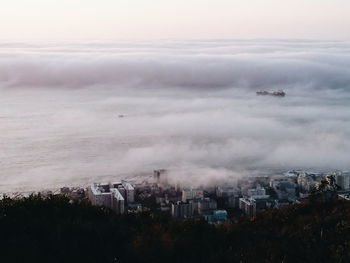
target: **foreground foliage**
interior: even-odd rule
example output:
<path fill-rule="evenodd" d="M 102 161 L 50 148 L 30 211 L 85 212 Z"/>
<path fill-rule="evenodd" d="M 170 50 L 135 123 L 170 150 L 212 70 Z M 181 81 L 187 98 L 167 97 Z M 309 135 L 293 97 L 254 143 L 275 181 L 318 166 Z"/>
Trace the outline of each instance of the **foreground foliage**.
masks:
<path fill-rule="evenodd" d="M 107 208 L 94 207 L 87 203 L 71 203 L 63 196 L 52 196 L 43 200 L 39 195 L 19 200 L 13 200 L 6 198 L 0 202 L 0 262 L 139 262 L 332 262 L 350 262 L 350 202 L 335 200 L 290 206 L 277 210 L 271 210 L 258 215 L 257 219 L 253 221 L 243 218 L 237 223 L 217 227 L 200 220 L 175 221 L 165 215 L 153 213 L 117 216 Z"/>

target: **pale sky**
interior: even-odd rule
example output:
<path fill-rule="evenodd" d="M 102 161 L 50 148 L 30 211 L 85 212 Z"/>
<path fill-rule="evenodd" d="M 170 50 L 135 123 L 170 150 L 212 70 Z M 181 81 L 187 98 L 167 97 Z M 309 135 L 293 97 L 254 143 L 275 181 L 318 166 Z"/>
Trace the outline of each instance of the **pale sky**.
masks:
<path fill-rule="evenodd" d="M 350 0 L 345 0 L 2 0 L 0 6 L 0 39 L 53 39 L 89 39 L 93 40 L 114 39 L 144 39 L 177 38 L 181 39 L 192 38 L 295 38 L 318 39 L 350 39 Z"/>

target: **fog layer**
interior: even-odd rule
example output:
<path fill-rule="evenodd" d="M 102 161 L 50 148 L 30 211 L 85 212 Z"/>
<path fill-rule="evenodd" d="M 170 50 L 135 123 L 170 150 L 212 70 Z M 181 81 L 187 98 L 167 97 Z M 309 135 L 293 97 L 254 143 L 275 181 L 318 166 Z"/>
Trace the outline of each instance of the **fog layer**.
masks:
<path fill-rule="evenodd" d="M 297 169 L 334 169 L 349 170 L 350 164 L 350 43 L 343 42 L 287 41 L 211 41 L 114 43 L 48 44 L 0 43 L 0 190 L 84 184 L 97 180 L 106 180 L 151 173 L 153 169 L 164 168 L 173 170 L 172 176 L 190 176 L 197 181 L 241 175 L 245 176 L 258 171 Z M 256 96 L 255 92 L 259 90 L 275 91 L 282 88 L 287 94 L 285 98 Z"/>

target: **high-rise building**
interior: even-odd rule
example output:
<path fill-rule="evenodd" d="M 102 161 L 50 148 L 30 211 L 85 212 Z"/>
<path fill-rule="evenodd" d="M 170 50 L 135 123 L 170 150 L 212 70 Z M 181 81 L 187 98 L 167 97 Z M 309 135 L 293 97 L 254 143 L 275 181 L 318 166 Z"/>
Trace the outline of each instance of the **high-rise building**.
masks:
<path fill-rule="evenodd" d="M 252 217 L 254 214 L 254 205 L 252 200 L 248 198 L 240 198 L 239 201 L 239 209 L 241 209 L 245 215 Z"/>
<path fill-rule="evenodd" d="M 111 188 L 115 188 L 119 190 L 125 200 L 127 205 L 128 205 L 135 202 L 135 190 L 133 186 L 129 183 L 127 181 L 124 181 L 120 182 L 110 183 Z"/>
<path fill-rule="evenodd" d="M 126 198 L 128 203 L 132 203 L 135 202 L 135 190 L 133 186 L 129 183 L 125 182 L 123 182 L 123 185 L 126 191 Z"/>
<path fill-rule="evenodd" d="M 91 202 L 93 205 L 102 206 L 111 207 L 111 196 L 110 191 L 109 184 L 99 184 L 93 183 L 88 189 L 88 197 Z"/>
<path fill-rule="evenodd" d="M 350 188 L 350 173 L 348 172 L 339 172 L 334 174 L 336 182 L 336 183 L 340 188 L 342 190 L 349 190 Z"/>
<path fill-rule="evenodd" d="M 259 196 L 261 197 L 241 198 L 239 200 L 239 207 L 246 215 L 251 217 L 255 216 L 257 211 L 262 210 L 264 210 L 272 207 L 273 205 L 273 201 L 269 198 L 265 198 L 265 196 Z"/>
<path fill-rule="evenodd" d="M 112 188 L 111 191 L 111 208 L 119 214 L 123 214 L 125 209 L 124 197 L 121 194 L 118 189 L 114 188 Z"/>
<path fill-rule="evenodd" d="M 99 206 L 103 206 L 111 208 L 115 211 L 120 214 L 124 213 L 125 209 L 125 206 L 134 203 L 135 198 L 135 194 L 134 187 L 129 183 L 125 181 L 119 183 L 99 184 L 95 183 L 91 185 L 88 189 L 88 197 L 92 204 Z"/>
<path fill-rule="evenodd" d="M 177 218 L 189 218 L 193 216 L 192 207 L 190 203 L 187 203 L 181 202 L 180 201 L 172 205 L 171 210 L 172 217 Z"/>

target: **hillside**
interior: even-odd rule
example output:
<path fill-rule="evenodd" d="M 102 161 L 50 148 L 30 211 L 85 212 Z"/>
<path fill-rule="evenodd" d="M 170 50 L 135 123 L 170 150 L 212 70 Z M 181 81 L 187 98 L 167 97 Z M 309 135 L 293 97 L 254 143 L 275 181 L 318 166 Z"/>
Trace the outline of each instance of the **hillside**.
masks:
<path fill-rule="evenodd" d="M 92 206 L 88 203 L 72 204 L 63 196 L 54 196 L 44 199 L 38 196 L 19 200 L 3 199 L 0 203 L 0 262 L 168 262 L 350 262 L 350 202 L 337 200 L 289 206 L 278 210 L 272 210 L 259 214 L 256 220 L 252 221 L 242 218 L 239 222 L 217 227 L 198 220 L 174 221 L 166 215 L 153 213 L 117 216 L 111 210 Z"/>

